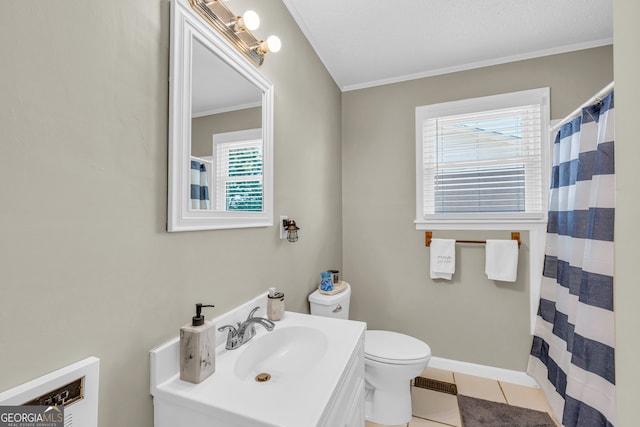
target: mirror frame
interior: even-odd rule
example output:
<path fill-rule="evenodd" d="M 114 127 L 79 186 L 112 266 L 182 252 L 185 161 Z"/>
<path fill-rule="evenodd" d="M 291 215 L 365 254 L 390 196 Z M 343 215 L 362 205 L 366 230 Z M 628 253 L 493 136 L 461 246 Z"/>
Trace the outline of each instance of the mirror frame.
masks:
<path fill-rule="evenodd" d="M 169 131 L 168 176 L 168 213 L 167 228 L 168 232 L 236 228 L 265 227 L 273 225 L 273 105 L 274 91 L 273 84 L 264 76 L 221 35 L 202 19 L 185 0 L 171 0 L 170 56 Z M 191 104 L 193 44 L 195 38 L 226 63 L 262 91 L 263 188 L 263 212 L 191 210 L 189 204 L 191 137 Z"/>

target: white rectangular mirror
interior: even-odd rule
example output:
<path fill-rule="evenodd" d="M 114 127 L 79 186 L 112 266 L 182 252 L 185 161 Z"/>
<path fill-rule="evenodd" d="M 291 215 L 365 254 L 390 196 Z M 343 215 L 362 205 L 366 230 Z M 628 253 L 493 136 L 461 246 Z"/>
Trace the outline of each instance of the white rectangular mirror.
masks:
<path fill-rule="evenodd" d="M 173 0 L 171 23 L 169 162 L 168 215 L 168 231 L 180 231 L 271 226 L 273 222 L 273 157 L 272 130 L 273 86 L 259 71 L 193 10 L 185 0 Z"/>

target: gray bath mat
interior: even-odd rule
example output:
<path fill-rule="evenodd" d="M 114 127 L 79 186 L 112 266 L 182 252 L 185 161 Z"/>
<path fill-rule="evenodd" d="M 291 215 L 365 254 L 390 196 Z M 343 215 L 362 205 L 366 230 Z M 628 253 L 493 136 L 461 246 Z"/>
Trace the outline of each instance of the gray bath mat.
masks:
<path fill-rule="evenodd" d="M 458 394 L 457 395 L 462 424 L 463 427 L 557 427 L 551 418 L 548 413 L 501 403 L 471 397 Z"/>

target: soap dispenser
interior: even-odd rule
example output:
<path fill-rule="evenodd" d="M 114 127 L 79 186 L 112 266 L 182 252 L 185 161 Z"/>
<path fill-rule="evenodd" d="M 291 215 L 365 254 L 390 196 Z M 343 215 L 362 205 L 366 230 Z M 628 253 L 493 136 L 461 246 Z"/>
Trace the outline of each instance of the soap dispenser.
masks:
<path fill-rule="evenodd" d="M 204 305 L 198 302 L 196 305 L 196 313 L 191 322 L 180 329 L 180 379 L 186 381 L 197 384 L 203 381 L 208 377 L 215 372 L 216 331 L 214 322 L 210 321 L 206 321 L 204 316 L 201 312 L 203 307 L 214 307 L 214 305 Z"/>

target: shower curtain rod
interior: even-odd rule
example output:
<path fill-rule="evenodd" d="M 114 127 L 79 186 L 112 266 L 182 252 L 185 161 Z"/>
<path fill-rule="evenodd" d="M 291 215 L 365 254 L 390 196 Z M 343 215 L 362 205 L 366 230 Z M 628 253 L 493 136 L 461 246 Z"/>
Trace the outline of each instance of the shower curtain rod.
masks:
<path fill-rule="evenodd" d="M 581 105 L 575 110 L 555 125 L 551 127 L 550 132 L 554 133 L 564 124 L 568 122 L 579 115 L 584 107 L 586 107 L 600 101 L 605 98 L 608 94 L 614 87 L 614 83 L 613 81 L 602 89 L 592 97 Z"/>

